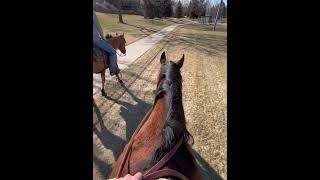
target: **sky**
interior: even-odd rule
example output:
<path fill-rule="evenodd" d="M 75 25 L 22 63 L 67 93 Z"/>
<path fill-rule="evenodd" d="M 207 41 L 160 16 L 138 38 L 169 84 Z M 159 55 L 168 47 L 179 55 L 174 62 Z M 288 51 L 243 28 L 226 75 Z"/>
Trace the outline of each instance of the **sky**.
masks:
<path fill-rule="evenodd" d="M 216 2 L 220 2 L 220 0 L 209 0 L 211 3 Z M 227 6 L 227 0 L 223 0 L 223 1 Z"/>

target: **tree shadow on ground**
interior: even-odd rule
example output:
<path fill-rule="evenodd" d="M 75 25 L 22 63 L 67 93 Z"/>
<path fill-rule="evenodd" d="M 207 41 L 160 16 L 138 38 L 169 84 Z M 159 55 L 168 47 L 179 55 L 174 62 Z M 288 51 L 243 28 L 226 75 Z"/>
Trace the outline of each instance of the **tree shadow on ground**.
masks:
<path fill-rule="evenodd" d="M 197 34 L 185 34 L 173 32 L 170 36 L 165 37 L 164 42 L 167 42 L 174 46 L 177 45 L 182 45 L 187 48 L 184 49 L 190 48 L 198 50 L 206 53 L 212 55 L 218 55 L 219 52 L 226 52 L 227 48 L 226 49 L 227 42 L 226 44 L 226 39 L 221 38 L 217 36 L 213 36 L 207 35 L 198 36 Z"/>
<path fill-rule="evenodd" d="M 182 24 L 187 25 L 191 23 L 193 22 L 185 22 L 181 19 L 182 20 L 178 19 L 174 20 L 172 19 L 168 19 L 166 20 L 177 24 Z"/>
<path fill-rule="evenodd" d="M 130 26 L 137 28 L 141 30 L 143 30 L 147 31 L 151 33 L 155 33 L 159 31 L 151 29 L 150 29 L 143 27 L 135 25 L 130 24 L 125 22 L 124 24 Z"/>

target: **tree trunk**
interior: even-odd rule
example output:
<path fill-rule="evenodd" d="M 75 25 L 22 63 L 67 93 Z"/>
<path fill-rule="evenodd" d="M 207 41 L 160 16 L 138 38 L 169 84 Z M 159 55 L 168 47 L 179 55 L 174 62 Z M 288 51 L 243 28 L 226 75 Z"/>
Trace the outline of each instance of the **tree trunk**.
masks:
<path fill-rule="evenodd" d="M 221 3 L 222 5 L 222 0 L 221 1 L 218 7 L 218 8 L 215 19 L 214 26 L 214 30 L 213 28 L 214 32 L 216 30 L 216 26 L 219 15 L 220 11 Z"/>
<path fill-rule="evenodd" d="M 124 23 L 122 18 L 122 14 L 120 8 L 119 11 L 119 21 L 120 23 Z"/>
<path fill-rule="evenodd" d="M 118 8 L 119 22 L 121 23 L 125 23 L 123 21 L 121 9 L 121 0 L 119 0 L 118 3 Z"/>

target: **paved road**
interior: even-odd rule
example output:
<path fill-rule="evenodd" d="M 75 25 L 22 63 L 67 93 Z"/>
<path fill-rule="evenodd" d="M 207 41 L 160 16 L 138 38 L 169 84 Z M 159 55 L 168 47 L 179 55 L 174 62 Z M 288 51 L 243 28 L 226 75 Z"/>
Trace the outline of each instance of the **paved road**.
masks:
<path fill-rule="evenodd" d="M 138 58 L 150 49 L 178 26 L 179 25 L 175 24 L 167 27 L 155 33 L 137 41 L 127 46 L 126 47 L 126 56 L 122 57 L 121 58 L 118 54 L 118 63 L 119 67 L 121 70 L 126 68 Z M 101 87 L 101 79 L 100 74 L 93 74 L 93 94 L 96 94 Z M 108 70 L 106 72 L 106 84 L 111 78 L 111 77 Z"/>

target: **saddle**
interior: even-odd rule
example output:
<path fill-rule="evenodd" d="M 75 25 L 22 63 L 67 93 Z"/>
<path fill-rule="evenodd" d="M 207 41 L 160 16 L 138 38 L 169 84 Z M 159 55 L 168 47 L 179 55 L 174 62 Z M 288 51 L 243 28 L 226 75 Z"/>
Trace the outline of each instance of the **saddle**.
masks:
<path fill-rule="evenodd" d="M 105 51 L 93 43 L 93 61 L 97 62 L 101 62 L 102 61 L 106 58 L 108 59 L 107 55 L 106 57 L 106 52 L 103 52 Z"/>
<path fill-rule="evenodd" d="M 99 73 L 108 68 L 109 68 L 109 62 L 108 53 L 106 52 L 102 49 L 93 43 L 93 72 L 95 73 Z"/>
<path fill-rule="evenodd" d="M 93 72 L 96 73 L 100 73 L 104 71 L 104 70 L 108 68 L 109 60 L 108 56 L 106 54 L 103 49 L 99 48 L 97 45 L 93 44 Z"/>

